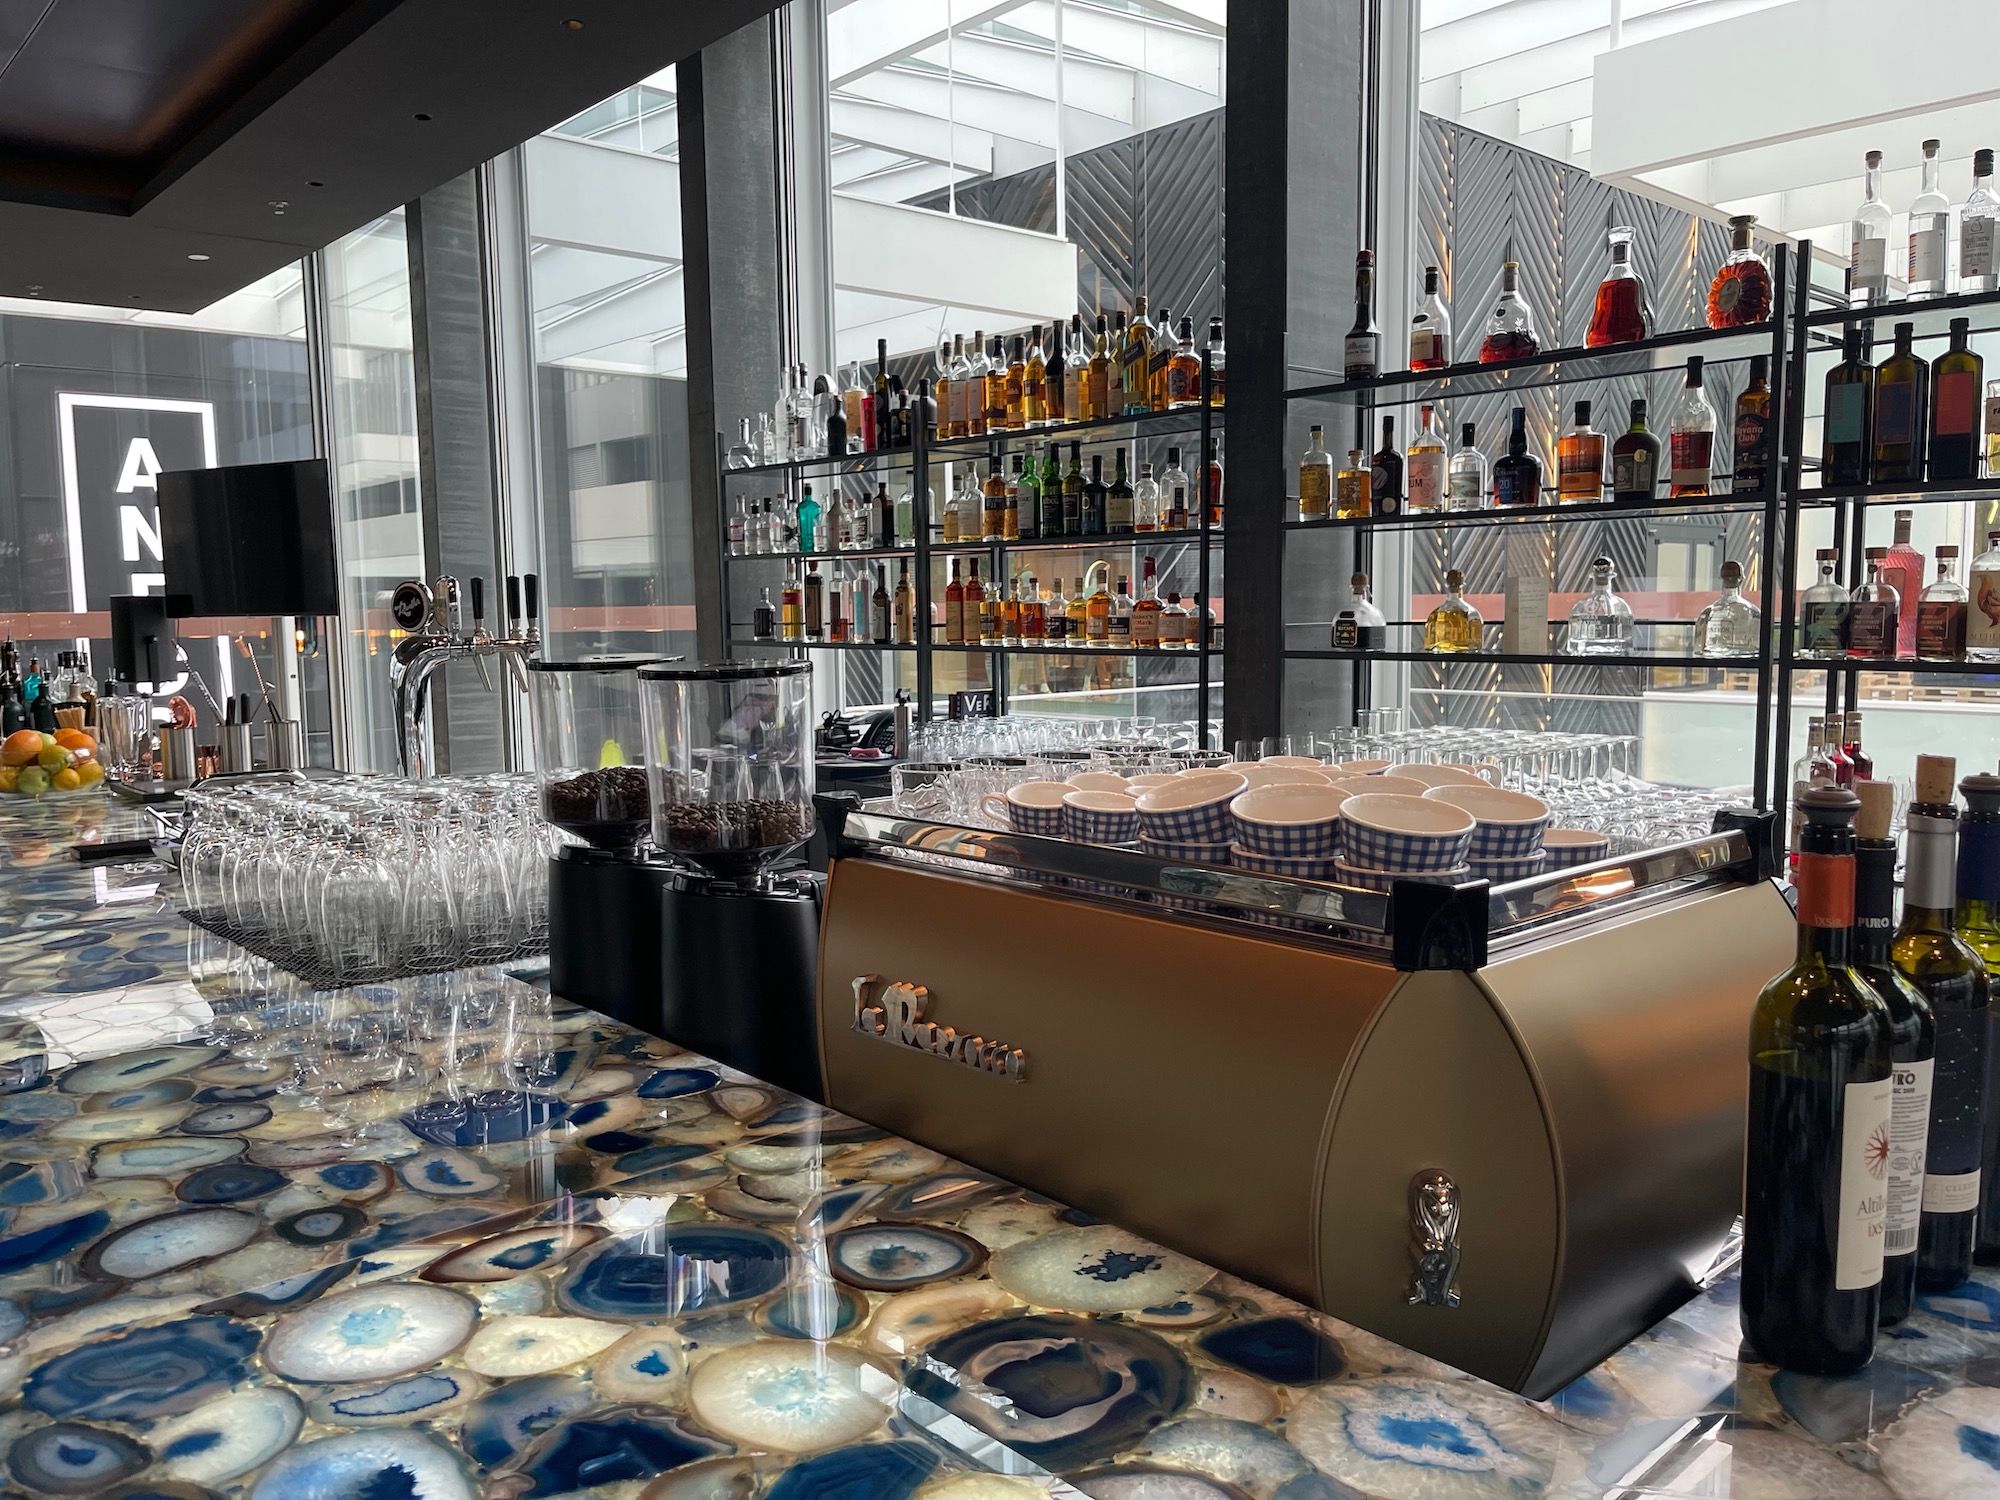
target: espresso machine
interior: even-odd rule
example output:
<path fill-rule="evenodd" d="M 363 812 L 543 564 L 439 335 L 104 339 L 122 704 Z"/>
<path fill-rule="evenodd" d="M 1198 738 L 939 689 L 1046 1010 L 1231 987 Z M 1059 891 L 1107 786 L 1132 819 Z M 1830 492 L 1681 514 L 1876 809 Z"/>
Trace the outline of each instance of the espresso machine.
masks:
<path fill-rule="evenodd" d="M 657 905 L 658 1035 L 815 1100 L 823 1096 L 816 1032 L 816 986 L 822 878 L 787 865 L 815 832 L 815 769 L 810 664 L 796 661 L 699 664 L 660 662 L 638 668 L 654 848 L 679 866 L 662 884 Z"/>

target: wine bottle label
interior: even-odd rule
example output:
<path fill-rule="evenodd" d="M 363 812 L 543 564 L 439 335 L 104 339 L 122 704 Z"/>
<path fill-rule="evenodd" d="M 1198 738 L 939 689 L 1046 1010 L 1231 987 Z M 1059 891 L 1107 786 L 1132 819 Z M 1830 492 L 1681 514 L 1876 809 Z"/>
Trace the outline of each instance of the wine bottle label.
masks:
<path fill-rule="evenodd" d="M 1965 648 L 1966 607 L 1962 601 L 1920 601 L 1917 617 L 1916 645 L 1919 656 L 1955 660 L 1963 656 Z"/>
<path fill-rule="evenodd" d="M 1878 383 L 1875 436 L 1877 445 L 1908 444 L 1914 440 L 1917 384 L 1913 379 Z"/>
<path fill-rule="evenodd" d="M 1713 431 L 1678 432 L 1670 435 L 1671 482 L 1677 486 L 1706 486 L 1710 480 L 1713 438 Z"/>
<path fill-rule="evenodd" d="M 1988 217 L 1966 217 L 1961 220 L 1960 247 L 1960 274 L 1966 278 L 1988 276 L 1995 273 L 1995 219 Z"/>
<path fill-rule="evenodd" d="M 1973 371 L 1951 371 L 1938 376 L 1936 407 L 1933 417 L 1936 434 L 1941 435 L 1971 435 L 1974 431 L 1978 405 L 1978 378 Z"/>
<path fill-rule="evenodd" d="M 1373 334 L 1358 335 L 1350 334 L 1343 340 L 1344 368 L 1348 379 L 1375 375 L 1378 364 L 1378 337 Z"/>
<path fill-rule="evenodd" d="M 1445 479 L 1445 458 L 1441 450 L 1420 450 L 1411 452 L 1407 457 L 1408 496 L 1411 509 L 1437 509 L 1441 504 Z"/>
<path fill-rule="evenodd" d="M 1919 228 L 1916 220 L 1912 223 L 1908 247 L 1908 280 L 1913 283 L 1924 282 L 1942 282 L 1944 274 L 1946 237 L 1944 226 L 1938 215 L 1930 215 L 1923 222 L 1925 227 Z"/>
<path fill-rule="evenodd" d="M 1796 921 L 1801 927 L 1843 929 L 1852 928 L 1854 920 L 1855 869 L 1852 856 L 1800 852 L 1793 882 L 1797 895 Z"/>
<path fill-rule="evenodd" d="M 1829 443 L 1858 443 L 1862 441 L 1866 410 L 1866 387 L 1856 383 L 1830 386 L 1827 391 L 1825 418 L 1825 440 Z"/>
<path fill-rule="evenodd" d="M 1852 652 L 1864 656 L 1892 658 L 1896 655 L 1897 621 L 1897 608 L 1886 601 L 1869 600 L 1852 602 L 1847 615 L 1847 645 Z"/>
<path fill-rule="evenodd" d="M 1886 239 L 1865 237 L 1865 229 L 1857 222 L 1852 225 L 1849 276 L 1850 290 L 1887 291 L 1887 243 Z"/>
<path fill-rule="evenodd" d="M 1884 1253 L 1891 1256 L 1911 1253 L 1915 1249 L 1924 1195 L 1925 1148 L 1929 1125 L 1934 1064 L 1932 1059 L 1893 1064 Z"/>
<path fill-rule="evenodd" d="M 1883 1265 L 1892 1089 L 1890 1078 L 1845 1084 L 1843 1094 L 1839 1195 L 1839 1220 L 1834 1281 L 1837 1291 L 1863 1290 L 1880 1283 Z"/>
<path fill-rule="evenodd" d="M 1946 1175 L 1926 1175 L 1923 1184 L 1921 1209 L 1926 1214 L 1958 1214 L 1970 1212 L 1978 1207 L 1980 1172 L 1976 1169 L 1969 1172 Z"/>

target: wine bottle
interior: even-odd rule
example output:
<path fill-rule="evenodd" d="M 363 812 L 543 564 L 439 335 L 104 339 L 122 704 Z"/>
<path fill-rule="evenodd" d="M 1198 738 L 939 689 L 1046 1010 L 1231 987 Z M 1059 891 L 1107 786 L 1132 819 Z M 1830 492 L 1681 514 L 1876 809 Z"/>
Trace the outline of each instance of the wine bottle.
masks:
<path fill-rule="evenodd" d="M 1876 368 L 1872 480 L 1877 481 L 1920 481 L 1925 473 L 1924 444 L 1927 432 L 1929 366 L 1913 352 L 1914 323 L 1901 321 L 1894 326 L 1895 342 L 1891 354 Z"/>
<path fill-rule="evenodd" d="M 1843 332 L 1843 358 L 1826 376 L 1824 417 L 1821 451 L 1821 482 L 1824 487 L 1865 485 L 1870 482 L 1874 441 L 1875 369 L 1865 360 L 1863 328 L 1850 324 Z"/>
<path fill-rule="evenodd" d="M 1884 1263 L 1879 1324 L 1885 1328 L 1904 1320 L 1911 1310 L 1936 1040 L 1935 1022 L 1928 999 L 1893 965 L 1894 879 L 1898 853 L 1891 826 L 1895 797 L 1892 784 L 1861 778 L 1852 787 L 1862 803 L 1857 817 L 1854 967 L 1885 1001 L 1891 1021 L 1892 1088 L 1884 1240 Z"/>
<path fill-rule="evenodd" d="M 1916 1278 L 1919 1291 L 1946 1291 L 1962 1285 L 1970 1276 L 1978 1211 L 1988 1047 L 1989 985 L 1981 960 L 1953 931 L 1958 823 L 1954 794 L 1955 761 L 1948 756 L 1917 756 L 1916 789 L 1908 813 L 1903 917 L 1893 947 L 1894 964 L 1927 996 L 1936 1020 L 1937 1043 L 1922 1215 L 1918 1239 Z"/>
<path fill-rule="evenodd" d="M 1880 1303 L 1892 1096 L 1892 1023 L 1883 999 L 1849 964 L 1855 897 L 1853 816 L 1860 803 L 1853 793 L 1835 787 L 1809 787 L 1796 798 L 1802 822 L 1796 868 L 1798 949 L 1794 963 L 1762 988 L 1753 1014 L 1750 1036 L 1750 1076 L 1740 1316 L 1745 1338 L 1758 1357 L 1804 1373 L 1840 1374 L 1860 1369 L 1871 1357 Z"/>
<path fill-rule="evenodd" d="M 1959 784 L 1967 806 L 1961 822 L 1954 922 L 1959 937 L 1979 955 L 1987 973 L 1990 993 L 2000 993 L 2000 776 L 1988 773 L 1967 776 Z M 1988 1108 L 1982 1155 L 1981 1208 L 1975 1259 L 1987 1264 L 2000 1263 L 2000 1168 L 2000 1088 L 2000 1046 L 1988 1056 Z"/>

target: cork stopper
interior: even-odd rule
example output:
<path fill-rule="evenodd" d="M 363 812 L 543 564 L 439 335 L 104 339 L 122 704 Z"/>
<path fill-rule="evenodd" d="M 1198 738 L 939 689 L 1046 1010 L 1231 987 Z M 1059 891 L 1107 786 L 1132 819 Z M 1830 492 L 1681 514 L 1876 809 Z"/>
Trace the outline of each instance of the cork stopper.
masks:
<path fill-rule="evenodd" d="M 1914 804 L 1950 806 L 1953 802 L 1956 778 L 1956 763 L 1954 757 L 1920 754 L 1916 757 Z"/>
<path fill-rule="evenodd" d="M 1895 797 L 1893 786 L 1888 782 L 1857 778 L 1852 787 L 1861 802 L 1856 821 L 1856 834 L 1861 840 L 1885 841 L 1890 839 Z"/>

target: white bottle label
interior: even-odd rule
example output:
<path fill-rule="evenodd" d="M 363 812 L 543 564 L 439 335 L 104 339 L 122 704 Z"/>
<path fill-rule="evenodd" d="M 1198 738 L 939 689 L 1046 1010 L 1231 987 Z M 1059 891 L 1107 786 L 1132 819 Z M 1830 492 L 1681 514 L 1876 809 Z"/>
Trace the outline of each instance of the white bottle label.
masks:
<path fill-rule="evenodd" d="M 1893 1083 L 1886 1077 L 1877 1081 L 1848 1083 L 1844 1090 L 1838 1209 L 1840 1216 L 1836 1253 L 1835 1288 L 1843 1291 L 1862 1290 L 1880 1283 L 1882 1277 Z"/>
<path fill-rule="evenodd" d="M 1928 226 L 1920 229 L 1913 225 L 1909 239 L 1908 266 L 1908 280 L 1913 283 L 1943 283 L 1945 263 L 1945 232 L 1936 215 L 1932 215 Z"/>
<path fill-rule="evenodd" d="M 1960 249 L 1960 273 L 1963 278 L 1991 276 L 1995 269 L 1995 220 L 1987 217 L 1972 217 L 1961 220 Z"/>
<path fill-rule="evenodd" d="M 1439 508 L 1442 501 L 1446 465 L 1443 451 L 1417 450 L 1407 454 L 1406 471 L 1408 487 L 1408 501 L 1410 508 L 1419 510 Z"/>
<path fill-rule="evenodd" d="M 1969 649 L 2000 650 L 2000 569 L 1974 570 L 1970 582 L 1971 603 L 1967 613 L 1966 643 Z M 2000 412 L 1995 412 L 1994 418 L 2000 421 Z"/>
<path fill-rule="evenodd" d="M 1866 289 L 1884 292 L 1887 285 L 1887 241 L 1881 238 L 1862 238 L 1862 226 L 1857 223 L 1852 228 L 1853 239 L 1850 255 L 1850 288 L 1857 290 Z"/>
<path fill-rule="evenodd" d="M 1452 474 L 1449 483 L 1454 510 L 1476 510 L 1481 508 L 1484 500 L 1481 471 L 1469 468 Z"/>
<path fill-rule="evenodd" d="M 1934 1214 L 1960 1214 L 1978 1208 L 1980 1172 L 1975 1169 L 1965 1173 L 1946 1175 L 1926 1175 L 1922 1197 L 1922 1212 Z"/>
<path fill-rule="evenodd" d="M 1924 1163 L 1929 1123 L 1934 1060 L 1892 1065 L 1892 1099 L 1884 1253 L 1891 1256 L 1909 1254 L 1915 1250 L 1924 1194 Z"/>
<path fill-rule="evenodd" d="M 1415 367 L 1428 363 L 1434 359 L 1435 337 L 1433 330 L 1426 328 L 1412 329 L 1410 340 L 1410 364 Z"/>
<path fill-rule="evenodd" d="M 1344 367 L 1346 371 L 1370 374 L 1376 373 L 1378 365 L 1378 338 L 1374 335 L 1349 335 L 1344 338 Z"/>

